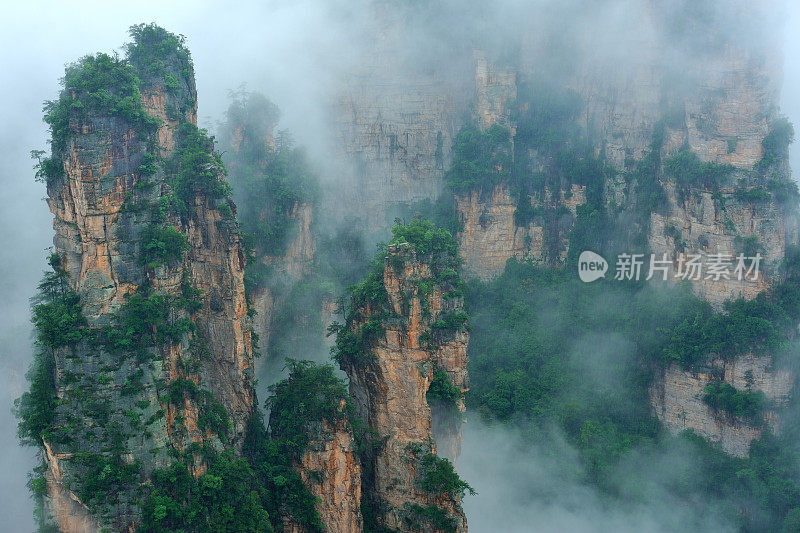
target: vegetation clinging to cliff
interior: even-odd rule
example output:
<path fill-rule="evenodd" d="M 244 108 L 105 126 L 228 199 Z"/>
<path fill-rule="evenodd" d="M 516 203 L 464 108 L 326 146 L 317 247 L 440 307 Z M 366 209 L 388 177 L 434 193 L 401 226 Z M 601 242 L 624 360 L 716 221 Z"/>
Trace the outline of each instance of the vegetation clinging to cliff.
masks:
<path fill-rule="evenodd" d="M 759 426 L 764 423 L 760 418 L 767 404 L 766 398 L 762 391 L 738 390 L 727 382 L 719 380 L 713 380 L 703 388 L 703 401 L 713 409 L 725 411 L 731 416 L 743 419 L 752 424 Z"/>
<path fill-rule="evenodd" d="M 251 245 L 259 256 L 282 254 L 292 225 L 293 210 L 303 204 L 315 204 L 318 194 L 318 180 L 304 149 L 295 146 L 288 131 L 281 131 L 274 137 L 274 129 L 279 116 L 278 108 L 261 94 L 240 91 L 232 94 L 223 129 L 223 145 L 226 150 L 231 182 L 243 230 L 248 235 Z"/>
<path fill-rule="evenodd" d="M 53 145 L 58 150 L 63 149 L 73 133 L 70 127 L 71 116 L 85 117 L 87 113 L 97 113 L 124 118 L 132 127 L 143 129 L 146 133 L 152 133 L 159 124 L 159 120 L 146 113 L 142 104 L 139 82 L 135 69 L 125 60 L 102 53 L 86 56 L 79 61 L 67 66 L 62 83 L 64 88 L 57 100 L 46 102 L 44 106 L 44 120 L 50 128 Z"/>
<path fill-rule="evenodd" d="M 384 279 L 384 270 L 387 264 L 399 274 L 409 256 L 404 256 L 402 250 L 395 255 L 387 254 L 386 245 L 380 244 L 378 252 L 371 262 L 366 275 L 359 283 L 349 287 L 343 303 L 345 324 L 335 322 L 328 328 L 328 335 L 336 335 L 335 343 L 331 350 L 334 360 L 340 363 L 369 356 L 369 350 L 373 342 L 384 330 L 383 320 L 395 312 L 390 306 Z M 396 219 L 389 245 L 409 244 L 417 259 L 430 267 L 432 279 L 417 281 L 417 292 L 423 312 L 427 313 L 428 299 L 434 283 L 440 285 L 446 296 L 454 297 L 461 294 L 462 286 L 457 270 L 460 264 L 457 241 L 448 231 L 421 217 L 415 217 L 409 223 Z M 442 314 L 432 325 L 432 329 L 451 330 L 463 328 L 469 318 L 465 312 Z"/>
<path fill-rule="evenodd" d="M 762 144 L 763 155 L 757 166 L 761 170 L 765 170 L 786 159 L 788 154 L 788 149 L 790 145 L 794 140 L 794 127 L 786 117 L 778 117 L 771 125 L 768 135 L 763 139 Z"/>
<path fill-rule="evenodd" d="M 149 532 L 186 531 L 224 531 L 269 532 L 282 527 L 282 517 L 287 513 L 311 532 L 323 532 L 323 525 L 315 506 L 318 501 L 307 490 L 295 466 L 309 441 L 323 436 L 317 424 L 325 421 L 334 426 L 348 414 L 343 406 L 348 396 L 345 384 L 336 376 L 331 365 L 317 365 L 309 361 L 287 360 L 289 377 L 270 387 L 271 395 L 264 403 L 271 411 L 269 432 L 263 425 L 261 412 L 255 412 L 250 421 L 243 449 L 243 457 L 237 457 L 229 450 L 218 453 L 208 447 L 198 450 L 209 467 L 204 474 L 193 476 L 183 462 L 175 462 L 168 468 L 154 471 L 151 482 L 145 489 L 147 495 L 142 504 L 142 529 Z M 173 383 L 170 394 L 174 403 L 203 394 L 191 381 L 181 380 Z M 200 427 L 205 423 L 202 418 L 197 420 Z"/>
<path fill-rule="evenodd" d="M 181 35 L 176 35 L 153 23 L 147 24 L 142 23 L 130 27 L 129 33 L 134 41 L 125 45 L 128 61 L 141 75 L 150 77 L 171 75 L 168 71 L 173 62 L 177 63 L 181 76 L 185 79 L 191 79 L 193 75 L 193 62 L 189 51 L 185 45 L 185 38 Z M 167 82 L 169 89 L 169 78 Z"/>
<path fill-rule="evenodd" d="M 287 359 L 286 363 L 290 374 L 287 378 L 269 387 L 272 396 L 265 403 L 270 412 L 270 432 L 285 445 L 286 451 L 296 458 L 301 455 L 310 439 L 314 436 L 311 424 L 326 422 L 333 427 L 347 415 L 345 407 L 349 397 L 345 383 L 336 376 L 331 365 L 318 365 L 308 361 L 299 361 Z"/>
<path fill-rule="evenodd" d="M 168 226 L 162 227 L 150 224 L 142 231 L 140 244 L 141 250 L 139 259 L 140 263 L 152 268 L 162 265 L 173 265 L 183 258 L 183 254 L 189 247 L 186 236 L 179 231 L 173 226 Z"/>
<path fill-rule="evenodd" d="M 481 131 L 476 125 L 469 124 L 461 128 L 454 139 L 453 144 L 453 161 L 445 176 L 448 187 L 455 192 L 462 193 L 481 188 L 489 190 L 496 185 L 505 181 L 510 174 L 511 152 L 510 133 L 508 129 L 498 125 L 494 125 L 485 131 Z"/>
<path fill-rule="evenodd" d="M 79 297 L 69 286 L 66 273 L 61 266 L 61 260 L 57 254 L 53 254 L 48 258 L 52 272 L 46 272 L 38 287 L 38 295 L 33 299 L 32 320 L 36 333 L 36 348 L 33 361 L 26 377 L 30 383 L 30 388 L 14 404 L 15 413 L 18 419 L 18 433 L 23 442 L 29 445 L 39 445 L 42 438 L 50 439 L 57 399 L 55 387 L 55 362 L 54 351 L 60 348 L 75 344 L 85 336 L 86 321 L 81 310 Z"/>
<path fill-rule="evenodd" d="M 716 190 L 719 186 L 724 185 L 727 177 L 735 170 L 733 166 L 701 161 L 697 155 L 688 148 L 684 148 L 678 153 L 664 162 L 664 169 L 675 181 L 679 187 L 703 187 L 709 190 Z"/>
<path fill-rule="evenodd" d="M 463 498 L 466 492 L 472 494 L 476 493 L 469 484 L 461 479 L 456 472 L 452 464 L 448 459 L 440 457 L 434 454 L 428 453 L 423 456 L 420 460 L 421 470 L 421 478 L 420 482 L 422 489 L 436 495 Z"/>
<path fill-rule="evenodd" d="M 175 462 L 169 468 L 153 471 L 151 483 L 145 488 L 148 492 L 142 504 L 142 523 L 137 529 L 151 533 L 224 531 L 261 532 L 271 533 L 273 529 L 268 512 L 262 503 L 269 498 L 267 490 L 256 477 L 254 471 L 244 458 L 236 457 L 230 450 L 219 454 L 206 450 L 205 459 L 208 467 L 205 473 L 196 477 L 192 475 L 183 463 Z"/>
<path fill-rule="evenodd" d="M 322 532 L 324 527 L 316 507 L 317 499 L 308 492 L 295 467 L 310 441 L 326 438 L 324 423 L 333 428 L 350 415 L 347 403 L 349 397 L 345 383 L 335 375 L 333 367 L 329 365 L 318 365 L 310 361 L 298 361 L 287 359 L 288 377 L 270 387 L 271 395 L 264 404 L 270 411 L 269 432 L 265 431 L 257 419 L 252 422 L 244 452 L 250 459 L 264 485 L 271 491 L 275 510 L 269 510 L 274 516 L 278 516 L 288 508 L 290 515 L 310 531 Z"/>
<path fill-rule="evenodd" d="M 172 207 L 176 212 L 185 216 L 194 205 L 195 198 L 199 197 L 214 200 L 229 197 L 231 193 L 231 186 L 220 177 L 225 176 L 225 167 L 220 156 L 213 149 L 213 141 L 208 135 L 206 130 L 197 128 L 193 123 L 184 122 L 179 125 L 177 135 L 177 146 L 172 159 L 168 163 L 169 169 L 174 177 L 169 181 L 173 188 L 172 199 Z"/>

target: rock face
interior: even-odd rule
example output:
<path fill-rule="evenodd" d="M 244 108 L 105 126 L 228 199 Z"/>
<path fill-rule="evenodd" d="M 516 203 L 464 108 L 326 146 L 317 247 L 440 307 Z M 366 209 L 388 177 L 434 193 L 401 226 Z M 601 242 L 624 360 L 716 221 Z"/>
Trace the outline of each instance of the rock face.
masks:
<path fill-rule="evenodd" d="M 709 254 L 725 254 L 733 258 L 742 252 L 742 237 L 748 237 L 757 243 L 757 252 L 763 257 L 759 275 L 740 281 L 734 275 L 728 279 L 707 279 L 705 274 L 697 281 L 692 280 L 692 288 L 697 295 L 718 308 L 727 300 L 741 297 L 751 299 L 768 287 L 778 270 L 788 245 L 798 241 L 798 219 L 790 209 L 772 200 L 760 202 L 744 202 L 736 199 L 734 188 L 721 188 L 716 194 L 700 189 L 693 189 L 683 194 L 681 199 L 673 185 L 668 184 L 666 188 L 669 199 L 670 212 L 667 216 L 657 213 L 652 214 L 649 238 L 649 248 L 659 257 L 666 253 L 669 259 L 676 260 L 679 254 L 701 254 L 707 264 Z M 735 258 L 730 270 L 735 267 Z"/>
<path fill-rule="evenodd" d="M 578 206 L 585 202 L 585 187 L 574 184 L 569 192 L 560 192 L 559 197 L 555 199 L 548 190 L 543 200 L 532 195 L 527 199 L 535 209 L 549 206 L 552 217 L 548 222 L 556 222 L 547 225 L 543 216 L 535 217 L 533 221 L 524 226 L 517 226 L 514 215 L 518 205 L 511 197 L 506 186 L 501 185 L 494 188 L 490 195 L 485 196 L 482 191 L 473 192 L 464 197 L 456 196 L 457 211 L 462 228 L 458 235 L 460 253 L 464 261 L 463 267 L 465 276 L 485 280 L 493 279 L 502 273 L 508 259 L 530 260 L 540 264 L 563 265 L 567 251 L 567 233 L 558 232 L 554 235 L 549 232 L 553 226 L 567 228 L 571 227 Z"/>
<path fill-rule="evenodd" d="M 416 38 L 418 29 L 411 23 L 405 6 L 382 0 L 368 0 L 365 6 L 372 23 L 369 32 L 370 52 L 347 77 L 332 105 L 330 130 L 333 137 L 333 149 L 353 178 L 342 190 L 330 191 L 355 214 L 365 219 L 370 232 L 383 231 L 392 221 L 398 208 L 422 200 L 436 198 L 441 191 L 443 174 L 449 165 L 452 142 L 459 125 L 461 111 L 470 92 L 434 66 L 424 65 L 426 54 L 408 58 L 409 42 Z M 339 212 L 341 205 L 334 204 L 334 211 Z M 337 189 L 342 188 L 340 179 Z"/>
<path fill-rule="evenodd" d="M 739 254 L 745 241 L 763 257 L 761 276 L 751 281 L 702 279 L 691 283 L 695 293 L 718 309 L 726 300 L 737 297 L 752 298 L 773 284 L 787 246 L 798 241 L 797 213 L 774 198 L 756 199 L 737 194 L 739 178 L 751 188 L 772 179 L 789 182 L 789 168 L 776 169 L 764 175 L 759 163 L 764 155 L 763 143 L 778 112 L 780 85 L 780 43 L 771 33 L 780 24 L 771 18 L 775 4 L 728 0 L 714 11 L 702 36 L 675 30 L 666 20 L 685 25 L 677 3 L 636 2 L 630 6 L 641 24 L 642 32 L 627 27 L 590 38 L 597 41 L 590 53 L 578 54 L 573 63 L 551 67 L 552 40 L 546 31 L 526 31 L 517 62 L 503 63 L 481 50 L 473 52 L 474 84 L 469 90 L 475 118 L 483 129 L 498 124 L 509 127 L 513 141 L 516 131 L 511 105 L 526 81 L 543 75 L 575 93 L 581 103 L 577 121 L 591 136 L 596 154 L 602 154 L 611 171 L 604 189 L 606 206 L 615 218 L 635 204 L 635 184 L 629 176 L 632 168 L 650 152 L 655 134 L 664 126 L 664 143 L 658 148 L 661 163 L 685 148 L 697 155 L 701 161 L 733 166 L 733 178 L 714 191 L 699 186 L 681 187 L 662 167 L 658 175 L 668 197 L 665 211 L 651 214 L 644 239 L 650 252 L 673 259 L 673 274 L 680 254 Z M 458 238 L 466 276 L 488 281 L 500 274 L 511 257 L 553 266 L 563 265 L 577 207 L 586 201 L 586 191 L 570 186 L 545 197 L 528 196 L 538 214 L 532 221 L 517 226 L 514 215 L 520 202 L 509 186 L 500 186 L 455 197 L 461 229 Z M 344 152 L 363 158 L 363 174 L 376 190 L 389 190 L 397 175 L 379 168 L 393 139 L 366 135 L 353 128 Z M 394 134 L 399 130 L 383 127 L 397 102 L 367 97 L 366 88 L 360 97 L 352 91 L 348 128 L 360 121 L 372 125 L 375 132 Z M 665 397 L 689 399 L 678 389 L 697 380 L 672 369 L 656 380 Z M 707 434 L 735 433 L 735 423 L 707 410 L 697 408 L 694 426 L 719 428 Z M 419 106 L 414 113 L 403 114 L 431 127 L 442 115 L 440 106 Z M 413 197 L 394 188 L 386 205 Z M 654 402 L 653 410 L 662 420 L 668 411 Z M 402 31 L 388 33 L 387 42 L 402 38 Z M 381 61 L 401 65 L 395 56 L 385 55 Z M 744 441 L 726 448 L 741 453 Z M 431 154 L 420 152 L 422 160 L 429 161 Z M 374 119 L 363 120 L 365 108 Z M 669 428 L 679 427 L 665 419 Z"/>
<path fill-rule="evenodd" d="M 386 330 L 378 336 L 367 357 L 341 362 L 350 379 L 350 389 L 357 413 L 376 434 L 378 442 L 363 454 L 364 482 L 362 489 L 379 526 L 403 531 L 410 530 L 435 531 L 418 516 L 419 510 L 432 505 L 447 513 L 457 531 L 466 531 L 466 520 L 460 505 L 460 495 L 430 493 L 420 487 L 423 475 L 423 457 L 437 452 L 432 433 L 431 410 L 425 397 L 437 369 L 444 369 L 451 384 L 463 392 L 468 388 L 466 347 L 469 335 L 461 329 L 436 331 L 431 327 L 439 319 L 462 310 L 461 298 L 446 298 L 442 286 L 434 284 L 430 294 L 420 295 L 420 282 L 432 282 L 433 276 L 428 265 L 418 260 L 414 251 L 408 244 L 390 245 L 383 275 L 383 282 L 393 315 L 380 321 Z M 375 309 L 364 309 L 364 320 L 376 319 Z M 464 407 L 462 398 L 455 408 L 463 413 Z M 460 432 L 460 422 L 453 431 Z M 459 435 L 451 435 L 457 441 Z"/>
<path fill-rule="evenodd" d="M 155 209 L 171 198 L 176 169 L 168 164 L 184 139 L 180 127 L 196 128 L 196 90 L 188 51 L 185 59 L 173 54 L 164 59 L 165 69 L 159 76 L 141 72 L 143 111 L 163 121 L 153 135 L 120 116 L 98 110 L 72 111 L 65 148 L 53 152 L 63 165 L 63 176 L 48 182 L 48 203 L 54 216 L 55 247 L 73 289 L 80 295 L 84 315 L 95 334 L 56 352 L 56 427 L 68 428 L 70 438 L 45 443 L 50 507 L 61 531 L 97 531 L 101 527 L 125 530 L 137 521 L 136 489 L 152 470 L 170 465 L 172 450 L 181 451 L 193 443 L 239 445 L 254 409 L 252 341 L 243 282 L 245 261 L 236 223 L 222 215 L 217 206 L 230 200 L 212 198 L 201 192 L 191 196 L 183 213 Z M 186 334 L 148 347 L 134 356 L 126 350 L 110 352 L 107 344 L 95 340 L 104 326 L 115 325 L 116 317 L 135 294 L 166 305 L 164 321 L 153 327 L 191 323 Z M 180 254 L 173 260 L 148 264 L 142 260 L 146 232 L 158 225 L 176 230 L 186 238 Z M 89 493 L 84 482 L 104 469 L 123 472 L 132 478 L 108 494 Z M 204 412 L 219 405 L 231 422 L 226 426 L 209 427 Z M 211 162 L 202 169 L 218 182 L 224 182 L 224 168 Z M 202 149 L 213 162 L 213 142 L 205 140 Z M 181 298 L 195 299 L 196 306 L 177 307 Z M 76 494 L 86 493 L 93 501 L 81 501 Z M 190 392 L 199 389 L 208 392 L 207 396 Z M 194 466 L 199 473 L 204 467 L 199 461 Z M 72 93 L 73 101 L 84 95 Z"/>
<path fill-rule="evenodd" d="M 267 255 L 256 259 L 266 265 L 272 267 L 271 275 L 277 285 L 291 286 L 310 272 L 316 254 L 316 240 L 312 230 L 313 214 L 313 209 L 310 204 L 304 203 L 295 205 L 289 214 L 289 218 L 292 222 L 295 230 L 294 235 L 287 245 L 285 253 L 281 256 Z M 269 286 L 265 285 L 255 288 L 252 295 L 252 304 L 257 313 L 253 320 L 253 329 L 259 338 L 260 346 L 264 347 L 268 346 L 272 328 L 271 322 L 276 306 L 280 306 L 285 300 L 285 294 L 276 294 Z"/>
<path fill-rule="evenodd" d="M 61 459 L 66 457 L 57 457 L 52 451 L 49 445 L 45 443 L 44 448 L 47 470 L 45 474 L 48 496 L 45 510 L 50 516 L 55 517 L 60 531 L 65 532 L 86 533 L 100 531 L 100 525 L 96 518 L 92 516 L 88 508 L 80 501 L 76 495 L 65 487 L 63 481 L 59 467 Z"/>
<path fill-rule="evenodd" d="M 323 420 L 315 434 L 319 435 L 309 443 L 300 461 L 296 466 L 306 487 L 319 501 L 316 507 L 327 532 L 332 533 L 347 533 L 363 531 L 363 521 L 361 513 L 361 470 L 360 461 L 355 447 L 352 428 L 344 417 L 334 426 Z M 284 530 L 300 533 L 306 530 L 288 516 L 284 525 Z"/>
<path fill-rule="evenodd" d="M 333 127 L 341 154 L 352 169 L 355 179 L 350 187 L 353 197 L 348 201 L 358 208 L 358 214 L 366 216 L 371 228 L 381 228 L 387 224 L 387 211 L 391 213 L 392 207 L 438 196 L 442 183 L 442 176 L 449 163 L 449 152 L 455 130 L 455 105 L 453 99 L 436 80 L 421 80 L 415 83 L 405 80 L 377 81 L 372 74 L 355 79 L 347 94 L 341 97 L 336 108 L 336 121 Z"/>
<path fill-rule="evenodd" d="M 487 128 L 495 124 L 502 122 L 508 118 L 508 106 L 515 101 L 517 94 L 516 89 L 516 73 L 512 68 L 501 69 L 489 61 L 482 50 L 474 50 L 475 73 L 476 113 L 479 117 L 483 127 Z"/>
<path fill-rule="evenodd" d="M 661 371 L 650 391 L 650 400 L 654 412 L 670 431 L 677 432 L 689 429 L 710 440 L 719 443 L 724 452 L 740 457 L 748 455 L 750 442 L 759 437 L 764 429 L 778 430 L 778 419 L 774 409 L 765 412 L 759 423 L 739 419 L 725 413 L 714 412 L 703 400 L 703 388 L 714 379 L 722 379 L 739 390 L 761 391 L 776 408 L 787 400 L 793 385 L 793 377 L 789 371 L 772 369 L 772 358 L 746 354 L 727 361 L 719 359 L 713 360 L 707 369 L 686 372 L 676 365 L 672 365 Z"/>

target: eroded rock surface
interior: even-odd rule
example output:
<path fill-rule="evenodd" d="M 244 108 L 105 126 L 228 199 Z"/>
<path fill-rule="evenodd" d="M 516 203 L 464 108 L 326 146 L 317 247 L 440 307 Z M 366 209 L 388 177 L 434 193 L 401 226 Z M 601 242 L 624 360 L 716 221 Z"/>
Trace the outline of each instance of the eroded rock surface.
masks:
<path fill-rule="evenodd" d="M 367 357 L 341 362 L 350 379 L 350 389 L 357 413 L 377 435 L 378 443 L 364 454 L 364 485 L 362 489 L 381 526 L 401 530 L 417 530 L 409 525 L 421 521 L 418 510 L 432 505 L 446 512 L 458 531 L 466 531 L 466 520 L 461 508 L 459 495 L 429 493 L 420 487 L 423 457 L 438 452 L 432 431 L 431 412 L 426 395 L 437 368 L 445 371 L 452 385 L 464 392 L 468 387 L 466 346 L 469 334 L 461 328 L 437 330 L 432 327 L 438 320 L 464 309 L 461 297 L 448 298 L 444 285 L 436 284 L 429 265 L 419 260 L 410 244 L 390 245 L 382 279 L 388 296 L 388 309 L 391 315 L 382 319 L 375 308 L 364 309 L 364 320 L 378 318 L 386 329 L 377 338 Z M 420 295 L 419 283 L 434 280 L 431 293 Z M 450 430 L 457 448 L 461 423 Z M 455 408 L 460 412 L 464 411 L 463 399 L 459 399 Z"/>

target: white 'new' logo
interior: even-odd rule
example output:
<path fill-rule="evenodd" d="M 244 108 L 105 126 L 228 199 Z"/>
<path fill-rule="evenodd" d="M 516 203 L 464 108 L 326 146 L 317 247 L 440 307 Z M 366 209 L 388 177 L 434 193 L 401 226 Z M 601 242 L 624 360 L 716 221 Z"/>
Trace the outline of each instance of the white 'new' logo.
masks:
<path fill-rule="evenodd" d="M 608 264 L 603 257 L 591 251 L 585 251 L 580 254 L 578 264 L 578 270 L 579 278 L 584 282 L 592 282 L 604 276 L 608 268 Z"/>

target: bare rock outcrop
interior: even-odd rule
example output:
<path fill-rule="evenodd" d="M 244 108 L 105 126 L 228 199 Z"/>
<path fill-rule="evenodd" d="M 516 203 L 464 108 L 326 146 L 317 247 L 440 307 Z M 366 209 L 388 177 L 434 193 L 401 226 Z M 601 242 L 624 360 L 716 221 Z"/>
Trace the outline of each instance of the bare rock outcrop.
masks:
<path fill-rule="evenodd" d="M 318 499 L 316 508 L 327 533 L 349 533 L 363 531 L 363 519 L 361 513 L 361 480 L 362 474 L 360 461 L 354 441 L 353 431 L 346 419 L 342 418 L 334 426 L 323 420 L 315 432 L 317 436 L 309 442 L 301 458 L 295 466 L 309 492 Z M 284 522 L 285 531 L 301 533 L 306 529 L 289 515 Z"/>
<path fill-rule="evenodd" d="M 779 420 L 775 410 L 787 401 L 793 385 L 793 377 L 789 371 L 773 368 L 771 357 L 746 354 L 729 360 L 715 359 L 705 369 L 683 370 L 676 363 L 661 370 L 650 390 L 650 401 L 653 412 L 673 434 L 689 429 L 719 445 L 727 453 L 740 457 L 748 455 L 750 442 L 759 437 L 764 430 L 779 431 Z M 724 412 L 715 411 L 703 400 L 705 387 L 713 380 L 723 380 L 739 390 L 761 391 L 773 406 L 762 414 L 758 420 L 745 420 Z"/>
<path fill-rule="evenodd" d="M 438 531 L 425 517 L 425 512 L 444 513 L 456 531 L 466 531 L 466 521 L 461 507 L 459 494 L 437 493 L 424 488 L 425 471 L 437 451 L 432 430 L 431 410 L 426 395 L 437 372 L 444 372 L 450 384 L 463 393 L 468 387 L 466 346 L 469 338 L 459 314 L 463 305 L 461 298 L 450 294 L 448 284 L 437 280 L 429 265 L 418 258 L 413 248 L 406 243 L 389 246 L 382 277 L 382 285 L 386 292 L 386 302 L 369 302 L 359 313 L 364 322 L 348 324 L 352 328 L 380 328 L 367 354 L 343 358 L 341 364 L 350 379 L 350 390 L 358 415 L 363 418 L 375 441 L 363 454 L 364 484 L 362 490 L 379 526 L 405 531 Z M 448 430 L 458 446 L 459 422 Z M 463 399 L 460 395 L 453 409 L 464 412 Z"/>
<path fill-rule="evenodd" d="M 508 259 L 531 260 L 538 264 L 563 265 L 568 247 L 568 229 L 573 223 L 577 207 L 585 202 L 585 187 L 574 184 L 568 192 L 561 192 L 557 198 L 546 190 L 544 200 L 537 196 L 529 196 L 528 200 L 534 208 L 539 208 L 545 215 L 535 217 L 529 224 L 518 226 L 514 216 L 517 206 L 505 185 L 496 186 L 487 196 L 480 190 L 456 198 L 457 211 L 462 229 L 457 235 L 465 276 L 485 280 L 493 279 L 502 273 Z M 554 225 L 566 231 L 551 234 Z"/>

